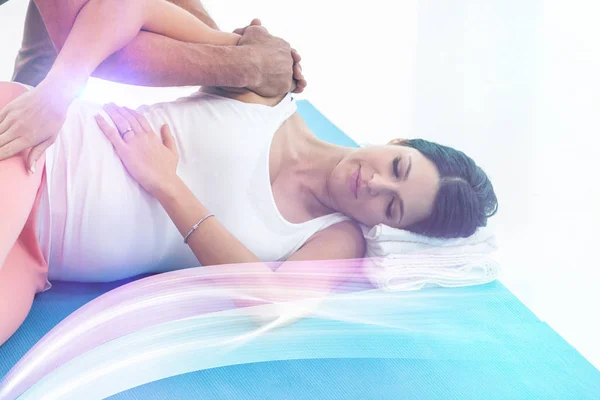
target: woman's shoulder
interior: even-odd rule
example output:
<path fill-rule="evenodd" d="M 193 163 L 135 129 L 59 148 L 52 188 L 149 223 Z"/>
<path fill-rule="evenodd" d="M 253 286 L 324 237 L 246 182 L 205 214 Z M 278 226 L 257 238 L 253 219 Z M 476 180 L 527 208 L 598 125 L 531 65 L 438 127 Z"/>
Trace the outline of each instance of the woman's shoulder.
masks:
<path fill-rule="evenodd" d="M 362 233 L 362 229 L 354 221 L 348 220 L 344 220 L 319 231 L 312 236 L 289 260 L 295 261 L 304 260 L 333 260 L 356 259 L 363 258 L 366 252 L 366 242 Z"/>
<path fill-rule="evenodd" d="M 366 242 L 361 228 L 354 220 L 345 219 L 319 231 L 312 236 L 306 244 L 310 243 L 316 252 L 324 253 L 316 256 L 338 259 L 353 258 L 359 258 L 363 257 L 366 251 Z"/>
<path fill-rule="evenodd" d="M 213 87 L 202 87 L 200 90 L 201 92 L 213 94 L 225 97 L 242 102 L 252 104 L 259 104 L 274 107 L 278 105 L 286 95 L 286 94 L 274 97 L 269 97 L 269 98 L 261 96 L 247 89 L 243 89 L 233 88 L 225 90 L 225 89 Z"/>

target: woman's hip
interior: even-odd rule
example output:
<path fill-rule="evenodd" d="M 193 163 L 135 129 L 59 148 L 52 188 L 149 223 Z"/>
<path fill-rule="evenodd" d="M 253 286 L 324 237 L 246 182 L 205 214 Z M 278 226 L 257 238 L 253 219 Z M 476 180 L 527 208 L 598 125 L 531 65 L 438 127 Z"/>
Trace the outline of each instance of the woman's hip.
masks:
<path fill-rule="evenodd" d="M 24 162 L 27 152 L 21 154 L 0 162 L 0 230 L 0 269 L 4 266 L 9 254 L 13 253 L 13 263 L 15 247 L 19 246 L 20 250 L 18 254 L 23 255 L 21 269 L 33 269 L 36 279 L 36 292 L 43 291 L 49 287 L 46 280 L 48 267 L 41 250 L 38 235 L 38 216 L 43 188 L 46 178 L 46 172 L 44 166 L 44 157 L 40 158 L 39 170 L 32 174 L 25 169 Z"/>

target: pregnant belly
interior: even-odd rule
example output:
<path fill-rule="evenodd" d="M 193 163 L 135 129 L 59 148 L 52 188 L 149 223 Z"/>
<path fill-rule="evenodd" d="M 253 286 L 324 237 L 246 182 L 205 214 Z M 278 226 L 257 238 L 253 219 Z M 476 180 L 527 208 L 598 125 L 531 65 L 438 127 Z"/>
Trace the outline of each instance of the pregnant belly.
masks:
<path fill-rule="evenodd" d="M 51 241 L 49 261 L 51 278 L 89 282 L 118 280 L 155 270 L 169 252 L 169 238 L 179 234 L 160 204 L 140 187 L 129 175 L 118 160 L 111 160 L 111 154 L 93 166 L 69 158 L 67 163 L 55 159 L 50 189 L 50 231 Z"/>
<path fill-rule="evenodd" d="M 62 216 L 53 213 L 51 233 L 52 239 L 50 262 L 53 278 L 75 281 L 99 282 L 116 280 L 151 271 L 161 260 L 164 250 L 160 245 L 165 232 L 160 230 L 160 219 L 153 216 L 144 217 L 138 208 L 140 205 L 121 200 L 117 205 L 112 201 L 102 201 L 94 202 L 87 201 L 79 203 L 79 207 L 74 207 Z M 100 200 L 108 200 L 105 195 Z"/>

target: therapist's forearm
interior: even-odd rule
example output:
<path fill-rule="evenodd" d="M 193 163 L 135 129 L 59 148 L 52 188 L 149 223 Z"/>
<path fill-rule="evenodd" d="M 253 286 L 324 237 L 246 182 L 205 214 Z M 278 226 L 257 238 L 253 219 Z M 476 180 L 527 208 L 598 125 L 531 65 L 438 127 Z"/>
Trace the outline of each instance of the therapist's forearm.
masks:
<path fill-rule="evenodd" d="M 222 86 L 242 88 L 255 85 L 261 76 L 257 55 L 254 48 L 250 46 L 215 46 L 202 44 L 181 42 L 149 32 L 141 31 L 128 45 L 111 56 L 100 65 L 93 74 L 94 77 L 135 85 L 163 87 L 172 86 Z"/>
<path fill-rule="evenodd" d="M 49 32 L 55 45 L 60 52 L 48 76 L 54 82 L 63 82 L 68 78 L 68 86 L 60 90 L 73 95 L 80 91 L 90 75 L 101 78 L 125 83 L 149 86 L 186 86 L 190 85 L 243 87 L 255 84 L 260 78 L 254 49 L 247 46 L 226 48 L 197 43 L 207 39 L 203 29 L 194 29 L 194 21 L 201 28 L 202 22 L 185 17 L 185 11 L 161 2 L 145 0 L 127 3 L 119 9 L 119 13 L 113 13 L 120 2 L 116 0 L 79 0 L 81 8 L 73 22 L 69 24 L 69 18 L 77 9 L 71 8 L 52 10 L 52 3 L 40 2 L 45 20 L 51 23 Z M 159 16 L 153 17 L 155 9 L 165 9 L 164 14 L 170 13 L 188 24 L 180 28 L 166 23 L 161 26 Z M 139 30 L 147 24 L 164 35 Z M 170 34 L 177 36 L 180 41 L 169 38 Z M 214 31 L 216 35 L 229 35 Z"/>

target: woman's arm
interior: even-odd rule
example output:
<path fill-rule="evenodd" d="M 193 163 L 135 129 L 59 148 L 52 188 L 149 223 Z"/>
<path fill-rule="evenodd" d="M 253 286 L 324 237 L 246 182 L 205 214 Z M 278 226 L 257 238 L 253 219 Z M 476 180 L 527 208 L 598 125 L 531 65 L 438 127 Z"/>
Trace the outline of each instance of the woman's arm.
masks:
<path fill-rule="evenodd" d="M 168 0 L 172 3 L 184 9 L 192 14 L 203 22 L 210 27 L 216 30 L 220 30 L 215 22 L 209 14 L 202 4 L 201 0 Z"/>
<path fill-rule="evenodd" d="M 117 0 L 89 0 L 80 10 L 67 37 L 59 44 L 60 52 L 47 78 L 52 81 L 69 82 L 67 88 L 70 95 L 75 97 L 89 77 L 102 61 L 128 43 L 143 29 L 182 41 L 223 45 L 236 45 L 240 35 L 216 31 L 209 27 L 186 11 L 164 0 L 141 0 L 124 2 Z"/>
<path fill-rule="evenodd" d="M 148 31 L 164 35 L 180 41 L 202 43 L 219 46 L 226 45 L 236 46 L 241 36 L 234 33 L 222 32 L 210 27 L 192 14 L 180 7 L 164 0 L 139 0 L 145 14 L 145 20 L 142 29 Z"/>

